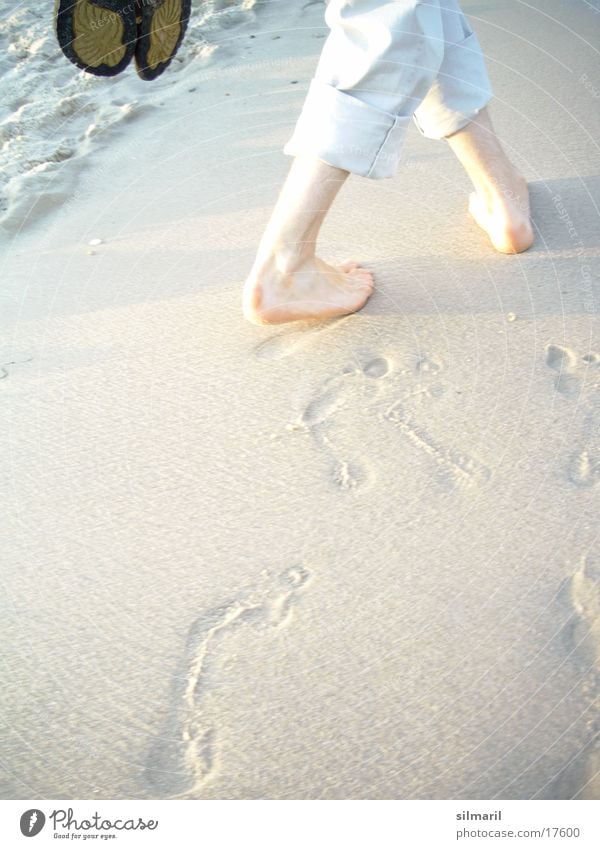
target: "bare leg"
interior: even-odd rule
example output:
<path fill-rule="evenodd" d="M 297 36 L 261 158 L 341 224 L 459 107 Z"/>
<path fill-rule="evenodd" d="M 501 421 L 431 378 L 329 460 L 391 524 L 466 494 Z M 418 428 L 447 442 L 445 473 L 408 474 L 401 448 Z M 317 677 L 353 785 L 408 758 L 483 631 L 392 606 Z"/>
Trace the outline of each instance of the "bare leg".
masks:
<path fill-rule="evenodd" d="M 373 290 L 373 278 L 370 272 L 361 268 L 357 262 L 348 262 L 339 267 L 331 266 L 316 257 L 316 242 L 321 225 L 348 173 L 312 157 L 299 156 L 295 158 L 259 247 L 256 260 L 244 287 L 243 298 L 243 310 L 246 318 L 255 324 L 274 324 L 303 319 L 322 319 L 355 312 L 365 304 Z"/>
<path fill-rule="evenodd" d="M 502 253 L 519 253 L 530 247 L 533 240 L 527 183 L 508 159 L 495 133 L 485 108 L 465 128 L 447 137 L 448 143 L 466 170 L 475 188 L 475 192 L 470 195 L 469 212 L 482 229 L 487 233 L 494 247 Z"/>

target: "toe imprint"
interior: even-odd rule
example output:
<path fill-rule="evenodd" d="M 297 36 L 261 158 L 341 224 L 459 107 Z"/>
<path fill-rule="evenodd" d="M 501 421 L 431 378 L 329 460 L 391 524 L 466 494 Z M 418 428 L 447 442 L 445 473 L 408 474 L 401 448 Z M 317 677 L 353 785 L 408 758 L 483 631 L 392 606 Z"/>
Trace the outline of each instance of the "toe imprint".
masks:
<path fill-rule="evenodd" d="M 383 357 L 376 357 L 365 364 L 362 370 L 365 376 L 372 378 L 381 378 L 387 375 L 390 370 L 390 365 L 387 359 Z"/>

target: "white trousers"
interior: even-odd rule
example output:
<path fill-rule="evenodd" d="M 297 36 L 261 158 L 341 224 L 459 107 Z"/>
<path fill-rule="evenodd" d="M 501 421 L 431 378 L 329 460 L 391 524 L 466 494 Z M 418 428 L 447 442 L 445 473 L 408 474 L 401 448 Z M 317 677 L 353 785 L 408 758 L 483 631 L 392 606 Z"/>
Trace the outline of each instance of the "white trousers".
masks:
<path fill-rule="evenodd" d="M 493 95 L 479 44 L 456 0 L 330 0 L 324 17 L 330 29 L 302 111 L 293 134 L 283 150 L 288 155 L 311 154 L 333 166 L 370 178 L 392 177 L 397 167 L 405 134 L 412 117 L 423 135 L 439 140 L 466 126 L 488 102 Z"/>

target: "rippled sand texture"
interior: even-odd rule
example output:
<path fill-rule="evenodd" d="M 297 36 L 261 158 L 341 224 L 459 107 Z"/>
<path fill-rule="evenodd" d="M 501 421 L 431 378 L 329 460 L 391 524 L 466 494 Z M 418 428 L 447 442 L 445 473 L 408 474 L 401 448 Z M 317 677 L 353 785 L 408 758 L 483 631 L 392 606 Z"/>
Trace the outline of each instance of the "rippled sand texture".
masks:
<path fill-rule="evenodd" d="M 390 181 L 349 180 L 324 228 L 320 250 L 334 262 L 355 257 L 374 269 L 378 290 L 361 314 L 323 323 L 258 329 L 241 318 L 241 287 L 289 162 L 281 153 L 298 113 L 325 34 L 322 3 L 212 4 L 207 25 L 197 13 L 180 62 L 152 85 L 127 74 L 112 83 L 83 76 L 57 55 L 38 4 L 1 20 L 17 45 L 1 53 L 6 165 L 4 249 L 0 255 L 0 423 L 2 712 L 0 794 L 6 798 L 390 798 L 527 799 L 598 798 L 600 707 L 600 339 L 598 317 L 600 266 L 600 112 L 584 77 L 594 79 L 600 23 L 594 4 L 467 2 L 498 92 L 493 112 L 505 145 L 531 182 L 537 244 L 520 257 L 495 255 L 467 214 L 468 182 L 446 146 L 410 132 L 399 176 Z M 62 163 L 52 158 L 62 144 L 73 152 Z"/>

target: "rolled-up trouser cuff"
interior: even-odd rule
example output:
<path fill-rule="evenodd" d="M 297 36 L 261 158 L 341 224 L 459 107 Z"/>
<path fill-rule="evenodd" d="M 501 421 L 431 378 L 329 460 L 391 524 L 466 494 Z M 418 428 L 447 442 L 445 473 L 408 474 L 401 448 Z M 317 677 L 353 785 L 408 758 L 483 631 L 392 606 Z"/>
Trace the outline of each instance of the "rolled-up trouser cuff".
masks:
<path fill-rule="evenodd" d="M 474 32 L 463 41 L 452 45 L 447 45 L 444 60 L 437 77 L 428 93 L 414 113 L 414 121 L 420 132 L 428 138 L 439 139 L 449 136 L 466 126 L 485 107 L 492 97 L 491 83 L 488 76 L 478 40 Z"/>
<path fill-rule="evenodd" d="M 380 110 L 317 79 L 313 79 L 302 111 L 292 136 L 284 148 L 284 153 L 293 156 L 309 154 L 335 167 L 369 178 L 385 178 L 393 176 L 397 168 L 405 135 L 410 121 L 410 117 L 399 117 Z"/>

